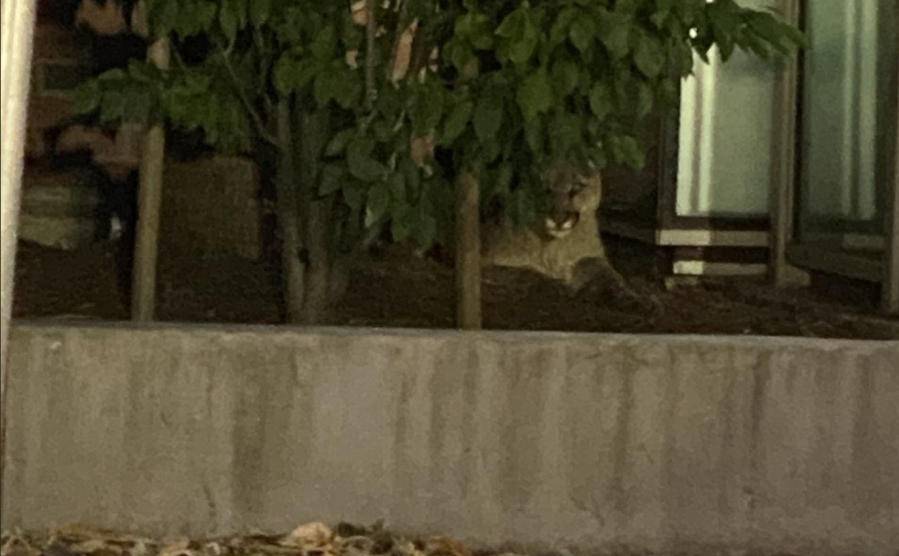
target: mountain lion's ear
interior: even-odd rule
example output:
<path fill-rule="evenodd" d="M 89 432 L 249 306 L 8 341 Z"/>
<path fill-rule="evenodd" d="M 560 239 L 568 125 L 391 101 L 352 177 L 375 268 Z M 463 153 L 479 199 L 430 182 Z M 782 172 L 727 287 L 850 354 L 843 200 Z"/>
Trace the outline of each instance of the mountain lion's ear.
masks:
<path fill-rule="evenodd" d="M 75 26 L 79 28 L 85 28 L 99 35 L 114 35 L 129 32 L 129 23 L 124 14 L 124 6 L 116 0 L 106 0 L 105 2 L 96 0 L 81 0 L 78 6 L 75 17 Z"/>

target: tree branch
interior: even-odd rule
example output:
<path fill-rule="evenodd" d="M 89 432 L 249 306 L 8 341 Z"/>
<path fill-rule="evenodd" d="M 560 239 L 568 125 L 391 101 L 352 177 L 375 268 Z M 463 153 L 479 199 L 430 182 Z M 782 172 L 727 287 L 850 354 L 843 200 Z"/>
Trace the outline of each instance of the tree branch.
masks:
<path fill-rule="evenodd" d="M 266 127 L 259 113 L 254 107 L 241 88 L 240 83 L 232 64 L 228 52 L 219 45 L 219 47 L 225 67 L 231 79 L 238 96 L 254 123 L 257 131 L 261 138 L 273 146 L 280 149 L 283 147 L 275 136 L 270 133 Z"/>
<path fill-rule="evenodd" d="M 264 37 L 262 36 L 263 30 L 259 28 L 253 35 L 255 41 L 265 68 L 263 82 L 263 83 L 267 82 L 267 78 L 271 71 L 271 59 L 267 57 L 269 54 Z M 272 114 L 275 108 L 274 104 L 266 88 L 262 95 L 265 106 L 268 111 Z"/>
<path fill-rule="evenodd" d="M 366 92 L 365 103 L 365 109 L 368 111 L 372 110 L 377 92 L 375 82 L 376 52 L 375 54 L 377 28 L 376 13 L 376 0 L 366 0 L 366 55 L 365 78 L 365 88 Z"/>

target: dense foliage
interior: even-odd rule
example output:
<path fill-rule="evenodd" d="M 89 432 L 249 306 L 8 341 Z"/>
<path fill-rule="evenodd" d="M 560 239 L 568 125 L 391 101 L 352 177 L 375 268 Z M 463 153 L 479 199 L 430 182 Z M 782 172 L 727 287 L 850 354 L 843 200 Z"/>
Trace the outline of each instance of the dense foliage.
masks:
<path fill-rule="evenodd" d="M 482 204 L 500 206 L 508 224 L 528 224 L 542 209 L 546 188 L 540 173 L 555 161 L 569 161 L 601 169 L 612 162 L 641 167 L 644 153 L 635 131 L 638 121 L 676 102 L 678 78 L 692 73 L 695 52 L 703 59 L 715 44 L 725 60 L 738 48 L 769 58 L 783 55 L 804 41 L 800 33 L 769 13 L 742 8 L 732 0 L 473 0 L 392 0 L 377 3 L 375 49 L 366 49 L 366 28 L 354 20 L 349 4 L 316 0 L 147 0 L 152 34 L 175 37 L 176 55 L 172 70 L 164 71 L 134 60 L 127 71 L 112 71 L 85 85 L 78 93 L 78 109 L 86 113 L 97 109 L 104 122 L 167 120 L 180 128 L 204 130 L 207 141 L 221 148 L 254 152 L 261 141 L 282 149 L 272 131 L 272 111 L 279 99 L 289 98 L 297 112 L 326 109 L 330 114 L 327 146 L 318 179 L 319 196 L 336 195 L 348 208 L 364 210 L 366 224 L 388 223 L 396 240 L 413 238 L 425 247 L 443 235 L 452 217 L 452 183 L 460 168 L 472 170 L 482 183 Z M 402 32 L 415 22 L 408 72 L 396 83 L 391 77 Z M 435 144 L 433 155 L 425 160 L 410 154 L 410 137 L 429 137 Z M 375 67 L 374 91 L 366 91 L 366 66 Z"/>

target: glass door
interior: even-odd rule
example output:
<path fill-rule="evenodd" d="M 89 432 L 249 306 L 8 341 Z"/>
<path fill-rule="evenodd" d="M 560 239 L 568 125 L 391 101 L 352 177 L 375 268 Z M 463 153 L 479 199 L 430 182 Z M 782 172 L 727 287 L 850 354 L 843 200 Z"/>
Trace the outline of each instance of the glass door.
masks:
<path fill-rule="evenodd" d="M 800 63 L 799 78 L 798 137 L 792 238 L 787 249 L 787 259 L 797 266 L 883 283 L 886 308 L 896 312 L 896 264 L 899 241 L 896 237 L 897 127 L 899 96 L 899 3 L 894 0 L 805 1 L 803 20 L 811 45 Z"/>

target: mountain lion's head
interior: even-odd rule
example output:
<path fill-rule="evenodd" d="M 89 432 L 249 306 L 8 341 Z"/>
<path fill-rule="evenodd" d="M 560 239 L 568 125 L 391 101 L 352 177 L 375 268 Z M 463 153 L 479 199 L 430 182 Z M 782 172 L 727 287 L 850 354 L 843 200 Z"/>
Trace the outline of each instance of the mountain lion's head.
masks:
<path fill-rule="evenodd" d="M 582 220 L 595 218 L 595 213 L 599 206 L 601 197 L 601 180 L 598 172 L 585 172 L 570 164 L 559 164 L 546 171 L 545 178 L 549 183 L 551 194 L 551 209 L 543 223 L 544 232 L 551 238 L 557 239 L 567 236 Z"/>

